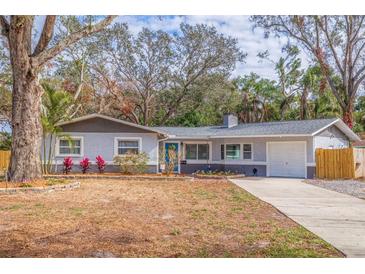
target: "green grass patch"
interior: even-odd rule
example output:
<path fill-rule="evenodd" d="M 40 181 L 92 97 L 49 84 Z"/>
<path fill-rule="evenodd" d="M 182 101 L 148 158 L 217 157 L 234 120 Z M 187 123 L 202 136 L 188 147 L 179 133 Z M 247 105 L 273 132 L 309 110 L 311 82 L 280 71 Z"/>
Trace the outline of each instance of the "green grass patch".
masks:
<path fill-rule="evenodd" d="M 15 204 L 10 206 L 4 207 L 0 207 L 0 211 L 13 211 L 18 210 L 24 207 L 24 205 L 22 204 Z"/>
<path fill-rule="evenodd" d="M 42 203 L 37 203 L 33 206 L 37 209 L 44 209 L 45 207 L 46 206 Z"/>
<path fill-rule="evenodd" d="M 197 219 L 201 218 L 207 214 L 208 210 L 204 208 L 202 209 L 196 209 L 191 212 L 191 216 L 195 219 Z"/>
<path fill-rule="evenodd" d="M 271 243 L 270 247 L 266 251 L 266 256 L 271 257 L 279 258 L 290 257 L 313 258 L 318 257 L 323 257 L 323 249 L 335 250 L 332 246 L 323 240 L 317 237 L 303 227 L 299 226 L 294 228 L 288 229 L 277 228 L 274 233 L 271 239 Z M 310 243 L 311 245 L 315 244 L 319 248 L 309 248 L 306 246 Z"/>
<path fill-rule="evenodd" d="M 78 217 L 83 215 L 84 211 L 84 209 L 79 207 L 72 207 L 71 209 L 70 207 L 70 211 L 73 215 Z"/>
<path fill-rule="evenodd" d="M 209 199 L 213 199 L 217 198 L 217 197 L 216 193 L 208 191 L 204 189 L 199 189 L 195 191 L 194 190 L 194 194 L 198 196 L 200 197 L 198 198 Z"/>
<path fill-rule="evenodd" d="M 235 207 L 231 208 L 231 211 L 234 212 L 242 212 L 243 210 L 243 208 L 241 207 Z"/>
<path fill-rule="evenodd" d="M 208 250 L 205 248 L 200 248 L 197 253 L 197 256 L 195 257 L 202 258 L 206 258 L 210 257 Z"/>
<path fill-rule="evenodd" d="M 170 231 L 170 235 L 177 236 L 181 234 L 181 233 L 180 229 L 177 228 L 173 228 L 171 232 Z"/>
<path fill-rule="evenodd" d="M 33 185 L 29 183 L 21 183 L 23 184 L 19 185 L 19 187 L 24 188 L 28 188 L 33 187 Z"/>
<path fill-rule="evenodd" d="M 230 200 L 236 203 L 249 202 L 254 201 L 255 199 L 252 195 L 247 192 L 243 191 L 241 191 L 240 189 L 232 188 L 231 188 L 226 191 L 230 194 Z"/>
<path fill-rule="evenodd" d="M 64 184 L 68 182 L 66 181 L 68 180 L 62 179 L 49 178 L 48 180 L 47 178 L 47 182 L 46 184 L 47 186 L 51 186 L 60 184 Z"/>

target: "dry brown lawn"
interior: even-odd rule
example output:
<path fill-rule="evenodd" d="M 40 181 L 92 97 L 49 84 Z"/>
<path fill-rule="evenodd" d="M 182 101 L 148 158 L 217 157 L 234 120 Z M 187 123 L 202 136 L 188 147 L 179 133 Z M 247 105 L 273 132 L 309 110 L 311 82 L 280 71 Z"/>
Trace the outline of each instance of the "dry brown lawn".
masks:
<path fill-rule="evenodd" d="M 223 181 L 200 180 L 192 182 L 163 182 L 100 180 L 82 180 L 80 189 L 38 194 L 0 195 L 0 257 L 337 257 L 343 255 L 328 244 L 292 221 L 272 207 L 229 182 Z"/>

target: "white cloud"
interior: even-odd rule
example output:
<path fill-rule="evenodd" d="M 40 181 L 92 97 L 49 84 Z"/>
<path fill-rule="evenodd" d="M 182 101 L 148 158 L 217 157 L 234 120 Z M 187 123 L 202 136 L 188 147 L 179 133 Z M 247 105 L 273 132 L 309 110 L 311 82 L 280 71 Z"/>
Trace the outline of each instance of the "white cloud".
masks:
<path fill-rule="evenodd" d="M 283 45 L 287 42 L 287 38 L 280 38 L 272 37 L 265 39 L 262 30 L 258 29 L 252 30 L 253 25 L 249 20 L 249 16 L 160 16 L 120 16 L 117 21 L 128 23 L 130 29 L 132 33 L 137 33 L 144 27 L 148 27 L 154 30 L 160 29 L 169 32 L 173 32 L 179 30 L 179 25 L 183 22 L 191 24 L 196 24 L 203 23 L 209 25 L 215 26 L 219 32 L 229 35 L 237 39 L 240 47 L 242 51 L 248 53 L 245 64 L 237 64 L 236 70 L 233 72 L 233 76 L 247 74 L 253 72 L 258 74 L 263 77 L 274 79 L 276 78 L 273 66 L 270 62 L 260 62 L 256 55 L 262 51 L 268 50 L 270 54 L 271 59 L 276 60 L 281 56 L 281 50 Z M 304 65 L 307 62 L 303 61 Z"/>

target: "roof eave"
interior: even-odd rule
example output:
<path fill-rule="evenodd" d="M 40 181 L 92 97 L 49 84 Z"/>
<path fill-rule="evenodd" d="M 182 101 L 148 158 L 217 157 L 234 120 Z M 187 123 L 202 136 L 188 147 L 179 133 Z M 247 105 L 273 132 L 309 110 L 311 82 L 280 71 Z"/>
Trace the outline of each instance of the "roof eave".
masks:
<path fill-rule="evenodd" d="M 333 125 L 335 125 L 352 141 L 358 141 L 362 139 L 350 129 L 342 120 L 338 118 L 338 119 L 335 120 L 322 128 L 311 134 L 314 136 Z"/>
<path fill-rule="evenodd" d="M 208 138 L 214 138 L 212 139 L 221 138 L 252 138 L 269 137 L 280 137 L 278 138 L 285 137 L 309 137 L 312 135 L 308 134 L 269 134 L 265 135 L 248 135 L 226 136 L 211 136 Z"/>

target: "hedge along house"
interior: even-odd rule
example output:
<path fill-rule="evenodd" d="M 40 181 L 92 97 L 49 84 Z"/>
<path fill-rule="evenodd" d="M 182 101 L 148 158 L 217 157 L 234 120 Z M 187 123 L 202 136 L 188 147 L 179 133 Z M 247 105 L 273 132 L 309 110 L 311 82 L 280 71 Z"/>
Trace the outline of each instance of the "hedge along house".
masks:
<path fill-rule="evenodd" d="M 113 163 L 113 156 L 122 155 L 129 151 L 134 153 L 145 152 L 149 157 L 149 172 L 159 172 L 159 161 L 161 148 L 167 150 L 170 146 L 177 150 L 181 158 L 176 165 L 175 171 L 179 173 L 192 173 L 198 170 L 228 170 L 249 175 L 312 178 L 315 173 L 315 161 L 314 157 L 316 148 L 344 148 L 349 146 L 351 141 L 358 141 L 359 137 L 338 118 L 327 119 L 240 124 L 234 115 L 225 115 L 223 125 L 219 126 L 197 127 L 146 127 L 98 114 L 92 114 L 59 124 L 68 138 L 57 138 L 55 142 L 56 153 L 53 161 L 59 172 L 64 157 L 71 156 L 74 160 L 75 168 L 84 155 L 93 161 L 97 155 L 102 155 L 107 162 L 109 171 L 115 171 L 120 170 Z"/>

